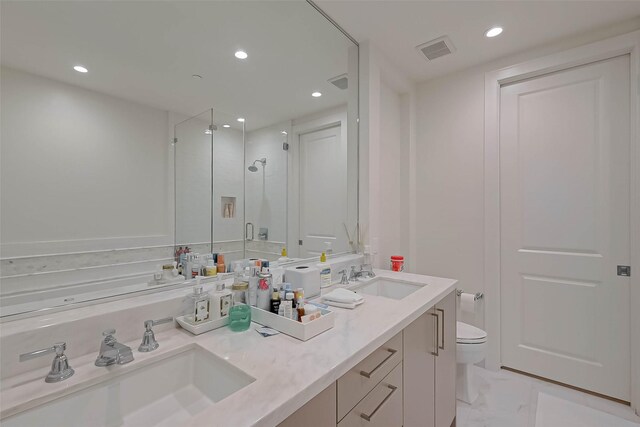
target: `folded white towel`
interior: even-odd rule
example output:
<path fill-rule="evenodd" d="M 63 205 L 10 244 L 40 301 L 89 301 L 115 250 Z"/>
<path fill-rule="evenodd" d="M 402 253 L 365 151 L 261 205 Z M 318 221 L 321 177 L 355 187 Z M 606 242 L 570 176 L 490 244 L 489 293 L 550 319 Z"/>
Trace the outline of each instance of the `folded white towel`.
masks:
<path fill-rule="evenodd" d="M 355 309 L 356 307 L 364 302 L 364 299 L 356 303 L 357 302 L 349 303 L 343 303 L 335 301 L 325 300 L 324 301 L 325 305 L 332 306 L 342 308 Z"/>
<path fill-rule="evenodd" d="M 355 292 L 342 288 L 338 288 L 322 296 L 322 301 L 326 302 L 330 301 L 335 302 L 349 304 L 358 304 L 364 301 L 363 297 Z"/>

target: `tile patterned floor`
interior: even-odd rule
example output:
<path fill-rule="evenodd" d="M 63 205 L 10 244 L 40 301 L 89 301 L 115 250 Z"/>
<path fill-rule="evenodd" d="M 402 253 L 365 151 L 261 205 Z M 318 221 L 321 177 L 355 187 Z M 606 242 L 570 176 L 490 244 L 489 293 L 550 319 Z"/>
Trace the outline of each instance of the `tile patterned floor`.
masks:
<path fill-rule="evenodd" d="M 474 367 L 474 372 L 477 376 L 480 394 L 477 400 L 471 405 L 458 401 L 457 416 L 457 427 L 535 427 L 535 420 L 537 405 L 538 393 L 541 392 L 596 409 L 636 423 L 640 426 L 640 418 L 627 406 L 564 387 L 507 371 L 492 372 L 479 367 Z"/>

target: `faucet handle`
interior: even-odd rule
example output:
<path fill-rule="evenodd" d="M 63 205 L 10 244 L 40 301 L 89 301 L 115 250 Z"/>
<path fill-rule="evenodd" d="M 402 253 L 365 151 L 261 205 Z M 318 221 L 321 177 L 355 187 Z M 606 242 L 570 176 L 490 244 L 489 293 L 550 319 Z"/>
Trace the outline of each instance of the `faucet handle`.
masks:
<path fill-rule="evenodd" d="M 55 352 L 56 354 L 52 363 L 51 370 L 45 378 L 45 382 L 50 383 L 58 382 L 66 379 L 70 377 L 74 374 L 74 370 L 69 366 L 68 359 L 64 352 L 66 349 L 66 342 L 57 342 L 51 347 L 30 352 L 22 354 L 19 357 L 20 362 L 22 362 Z"/>
<path fill-rule="evenodd" d="M 142 341 L 137 351 L 144 352 L 150 352 L 158 348 L 159 344 L 156 340 L 152 327 L 156 325 L 172 322 L 174 320 L 173 317 L 162 318 L 164 319 L 154 320 L 148 320 L 144 322 L 145 330 L 143 336 Z"/>
<path fill-rule="evenodd" d="M 168 318 L 164 318 L 156 320 L 147 320 L 143 323 L 147 331 L 150 331 L 152 327 L 161 324 L 172 322 L 175 319 L 172 317 L 166 317 Z"/>

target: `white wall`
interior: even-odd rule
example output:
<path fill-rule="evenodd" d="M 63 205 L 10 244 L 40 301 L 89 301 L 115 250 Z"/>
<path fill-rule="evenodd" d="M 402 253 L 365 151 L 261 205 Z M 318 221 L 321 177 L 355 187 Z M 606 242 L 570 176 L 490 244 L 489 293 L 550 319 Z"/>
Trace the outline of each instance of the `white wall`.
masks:
<path fill-rule="evenodd" d="M 414 120 L 415 87 L 373 46 L 368 43 L 360 43 L 360 80 L 361 88 L 360 111 L 360 195 L 359 220 L 364 249 L 373 265 L 382 268 L 389 268 L 390 255 L 405 255 L 408 271 L 411 265 L 421 261 L 414 256 L 414 237 L 411 231 L 416 219 L 412 211 L 415 201 L 415 182 L 412 178 L 415 171 L 415 160 L 412 155 L 415 143 Z"/>
<path fill-rule="evenodd" d="M 171 178 L 168 169 L 170 152 L 166 112 L 12 69 L 1 68 L 1 111 L 2 115 L 0 176 L 2 197 L 0 227 L 3 256 L 20 255 L 52 247 L 40 242 L 58 242 L 60 248 L 74 246 L 70 241 L 100 241 L 107 246 L 115 239 L 134 241 L 140 245 L 172 242 L 169 187 Z"/>
<path fill-rule="evenodd" d="M 485 73 L 549 54 L 626 32 L 630 30 L 627 25 L 591 33 L 462 71 L 458 73 L 426 82 L 418 86 L 417 107 L 416 180 L 417 184 L 416 211 L 419 218 L 415 228 L 417 256 L 420 262 L 414 268 L 415 272 L 458 279 L 460 288 L 472 293 L 484 291 L 484 133 Z M 483 327 L 484 323 L 483 307 L 475 316 L 464 316 L 463 320 Z"/>

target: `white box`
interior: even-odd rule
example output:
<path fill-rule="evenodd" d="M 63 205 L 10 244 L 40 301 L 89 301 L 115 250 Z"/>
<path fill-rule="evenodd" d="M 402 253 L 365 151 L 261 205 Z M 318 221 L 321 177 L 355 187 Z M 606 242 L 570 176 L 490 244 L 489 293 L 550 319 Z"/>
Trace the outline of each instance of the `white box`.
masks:
<path fill-rule="evenodd" d="M 304 291 L 304 295 L 307 300 L 320 295 L 321 291 L 320 272 L 317 268 L 303 265 L 302 266 L 290 267 L 285 270 L 285 282 L 291 283 L 293 289 L 302 288 Z"/>
<path fill-rule="evenodd" d="M 320 309 L 322 316 L 305 324 L 255 307 L 251 307 L 252 321 L 279 331 L 283 333 L 303 341 L 306 341 L 315 336 L 329 329 L 333 328 L 335 321 L 335 314 L 328 310 Z"/>

